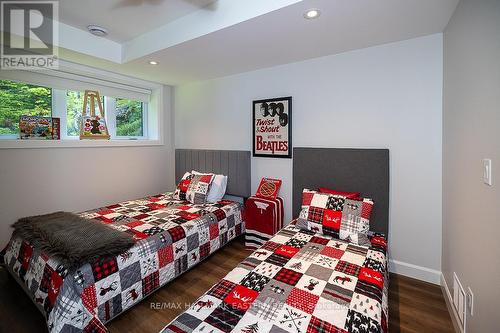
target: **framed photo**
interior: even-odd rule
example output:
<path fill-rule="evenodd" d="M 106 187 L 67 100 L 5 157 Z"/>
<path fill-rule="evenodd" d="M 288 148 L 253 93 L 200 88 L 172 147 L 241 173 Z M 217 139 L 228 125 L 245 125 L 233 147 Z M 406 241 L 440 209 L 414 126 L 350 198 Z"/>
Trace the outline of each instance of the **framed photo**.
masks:
<path fill-rule="evenodd" d="M 82 125 L 80 139 L 109 139 L 109 136 L 104 118 L 97 116 L 98 115 L 92 116 L 86 115 L 82 117 Z"/>
<path fill-rule="evenodd" d="M 292 152 L 292 97 L 284 97 L 280 98 L 253 101 L 253 157 L 259 157 L 292 158 Z"/>

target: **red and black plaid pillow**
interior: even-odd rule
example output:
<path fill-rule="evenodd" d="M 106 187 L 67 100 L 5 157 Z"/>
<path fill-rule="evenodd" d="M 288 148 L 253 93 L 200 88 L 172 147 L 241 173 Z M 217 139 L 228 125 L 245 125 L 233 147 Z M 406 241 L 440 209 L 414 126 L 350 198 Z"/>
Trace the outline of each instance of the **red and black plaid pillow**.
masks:
<path fill-rule="evenodd" d="M 174 194 L 174 199 L 179 200 L 185 200 L 190 202 L 194 204 L 202 204 L 206 203 L 208 194 L 210 186 L 215 176 L 216 175 L 210 174 L 193 175 L 192 173 L 186 172 L 179 183 L 176 190 Z"/>
<path fill-rule="evenodd" d="M 173 199 L 186 201 L 186 194 L 188 190 L 189 186 L 194 175 L 188 172 L 186 172 L 177 186 L 176 190 L 174 193 Z"/>
<path fill-rule="evenodd" d="M 347 240 L 355 244 L 362 245 L 370 245 L 367 235 L 369 230 L 369 222 L 374 202 L 370 199 L 365 198 L 355 199 L 349 199 L 344 196 L 328 194 L 310 190 L 304 188 L 302 199 L 302 208 L 297 225 L 300 228 L 309 230 L 338 238 L 343 240 Z"/>

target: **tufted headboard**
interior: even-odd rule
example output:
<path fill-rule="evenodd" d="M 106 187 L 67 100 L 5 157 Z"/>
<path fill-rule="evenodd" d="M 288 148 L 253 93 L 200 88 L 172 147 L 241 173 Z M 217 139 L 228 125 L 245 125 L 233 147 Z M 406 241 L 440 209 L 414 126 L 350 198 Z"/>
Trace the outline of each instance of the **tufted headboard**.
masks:
<path fill-rule="evenodd" d="M 373 199 L 375 205 L 370 222 L 370 229 L 388 235 L 389 227 L 389 149 L 355 149 L 333 148 L 293 148 L 293 216 L 297 217 L 300 212 L 301 206 L 302 191 L 304 188 L 313 189 L 320 187 L 326 187 L 346 191 L 361 192 L 362 196 Z"/>
<path fill-rule="evenodd" d="M 215 150 L 181 149 L 176 149 L 175 154 L 175 175 L 176 183 L 178 183 L 186 171 L 190 171 L 194 170 L 202 172 L 207 172 L 219 174 L 223 174 L 228 176 L 228 183 L 226 193 L 230 195 L 246 198 L 251 196 L 251 151 Z"/>

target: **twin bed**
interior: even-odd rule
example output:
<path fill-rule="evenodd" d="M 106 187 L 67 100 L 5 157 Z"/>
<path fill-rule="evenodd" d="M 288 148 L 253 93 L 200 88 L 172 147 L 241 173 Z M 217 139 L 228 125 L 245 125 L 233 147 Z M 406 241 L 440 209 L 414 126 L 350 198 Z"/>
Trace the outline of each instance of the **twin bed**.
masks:
<path fill-rule="evenodd" d="M 211 204 L 193 204 L 184 200 L 176 200 L 171 192 L 136 200 L 128 201 L 80 213 L 83 218 L 100 220 L 115 229 L 133 235 L 136 244 L 127 251 L 115 257 L 102 257 L 69 272 L 59 260 L 32 246 L 25 240 L 14 236 L 4 251 L 4 262 L 9 272 L 23 288 L 46 318 L 49 332 L 106 332 L 104 324 L 152 293 L 159 288 L 188 270 L 235 238 L 244 233 L 241 204 L 236 202 L 224 200 Z M 250 197 L 250 153 L 239 151 L 215 151 L 177 150 L 176 155 L 176 178 L 178 182 L 185 171 L 200 170 L 229 175 L 226 193 L 238 197 Z"/>
<path fill-rule="evenodd" d="M 377 203 L 370 222 L 370 243 L 362 246 L 324 234 L 301 228 L 294 221 L 241 263 L 182 314 L 164 328 L 166 332 L 387 332 L 387 243 L 384 235 L 388 232 L 389 163 L 387 150 L 372 150 L 294 148 L 293 192 L 294 213 L 298 215 L 301 205 L 302 189 L 323 186 L 355 189 L 372 198 Z M 138 242 L 122 255 L 87 264 L 69 273 L 55 260 L 21 239 L 13 238 L 6 249 L 4 260 L 8 269 L 45 315 L 51 332 L 89 331 L 106 332 L 104 324 L 165 284 L 189 269 L 245 231 L 240 204 L 225 200 L 212 204 L 196 205 L 173 199 L 171 194 L 163 194 L 143 199 L 126 202 L 82 213 L 82 217 L 99 219 L 125 232 L 133 233 Z M 176 179 L 180 180 L 184 171 L 194 169 L 229 175 L 228 193 L 247 198 L 250 193 L 250 152 L 176 150 Z M 311 174 L 311 165 L 318 171 Z"/>
<path fill-rule="evenodd" d="M 278 333 L 293 332 L 387 332 L 388 301 L 386 269 L 387 265 L 385 237 L 373 236 L 371 246 L 358 246 L 326 236 L 304 231 L 290 224 L 247 258 L 195 302 L 192 306 L 164 328 L 163 333 L 172 332 L 274 332 Z"/>
<path fill-rule="evenodd" d="M 299 227 L 299 221 L 293 221 L 247 258 L 163 329 L 162 333 L 203 332 L 283 333 L 287 332 L 302 333 L 352 332 L 363 333 L 388 332 L 388 291 L 387 246 L 389 199 L 389 151 L 384 149 L 343 149 L 293 148 L 293 212 L 297 218 L 303 206 L 303 189 L 324 187 L 354 189 L 373 199 L 375 207 L 371 215 L 369 243 L 362 246 L 324 234 Z"/>

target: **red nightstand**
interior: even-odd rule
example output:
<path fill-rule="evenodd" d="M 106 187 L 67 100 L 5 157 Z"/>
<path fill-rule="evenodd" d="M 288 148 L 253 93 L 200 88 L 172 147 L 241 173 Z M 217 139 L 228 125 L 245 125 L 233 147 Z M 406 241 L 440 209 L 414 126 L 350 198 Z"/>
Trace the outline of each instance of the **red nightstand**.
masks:
<path fill-rule="evenodd" d="M 246 226 L 245 243 L 247 249 L 253 250 L 258 248 L 277 233 L 283 226 L 284 214 L 283 199 L 279 197 L 275 199 L 268 199 L 252 196 L 246 200 L 244 213 Z"/>

